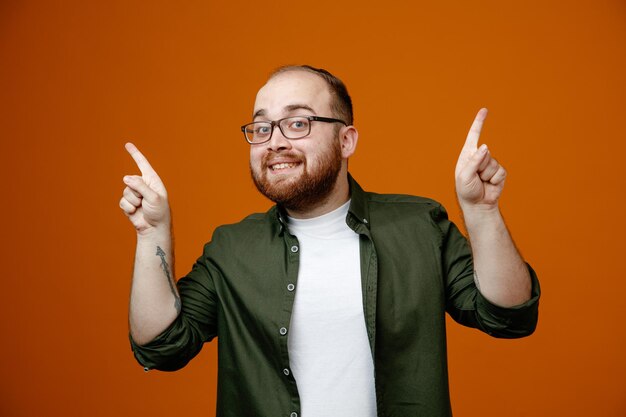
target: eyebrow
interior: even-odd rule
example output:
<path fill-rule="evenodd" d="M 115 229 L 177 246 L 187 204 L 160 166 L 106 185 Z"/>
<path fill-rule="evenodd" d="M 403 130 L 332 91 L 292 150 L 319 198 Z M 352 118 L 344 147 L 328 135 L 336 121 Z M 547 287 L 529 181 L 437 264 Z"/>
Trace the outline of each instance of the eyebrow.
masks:
<path fill-rule="evenodd" d="M 296 110 L 307 110 L 313 113 L 313 115 L 317 113 L 309 106 L 305 104 L 291 104 L 284 107 L 283 111 L 288 113 L 292 112 Z M 255 112 L 253 116 L 253 120 L 257 118 L 258 117 L 265 116 L 266 114 L 266 110 L 264 109 L 260 109 Z"/>

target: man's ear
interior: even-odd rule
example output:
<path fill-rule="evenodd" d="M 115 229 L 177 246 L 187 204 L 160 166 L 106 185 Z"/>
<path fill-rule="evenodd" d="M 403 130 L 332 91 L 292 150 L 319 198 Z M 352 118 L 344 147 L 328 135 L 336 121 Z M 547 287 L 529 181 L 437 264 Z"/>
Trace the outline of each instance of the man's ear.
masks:
<path fill-rule="evenodd" d="M 342 157 L 344 159 L 346 159 L 353 155 L 356 149 L 357 144 L 358 140 L 358 133 L 357 129 L 353 126 L 346 126 L 341 129 L 340 134 L 340 141 Z"/>

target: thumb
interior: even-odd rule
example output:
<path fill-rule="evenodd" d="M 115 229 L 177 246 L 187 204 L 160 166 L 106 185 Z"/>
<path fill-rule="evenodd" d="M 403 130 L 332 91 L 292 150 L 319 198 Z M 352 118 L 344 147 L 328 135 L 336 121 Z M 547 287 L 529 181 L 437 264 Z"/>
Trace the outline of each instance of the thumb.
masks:
<path fill-rule="evenodd" d="M 143 199 L 148 203 L 154 205 L 159 200 L 159 196 L 153 189 L 148 186 L 141 176 L 133 175 L 128 175 L 123 178 L 124 183 L 132 190 L 140 194 Z"/>
<path fill-rule="evenodd" d="M 465 166 L 463 166 L 459 173 L 459 179 L 463 183 L 467 184 L 471 182 L 474 177 L 477 173 L 481 165 L 487 156 L 488 154 L 488 150 L 487 146 L 483 143 L 476 151 L 467 161 Z"/>

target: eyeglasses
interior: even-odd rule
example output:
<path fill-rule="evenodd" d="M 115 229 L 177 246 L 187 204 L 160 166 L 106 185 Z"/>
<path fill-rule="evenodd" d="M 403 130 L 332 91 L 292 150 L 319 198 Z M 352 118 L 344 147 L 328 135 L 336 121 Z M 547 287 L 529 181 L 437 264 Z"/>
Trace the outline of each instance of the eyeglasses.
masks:
<path fill-rule="evenodd" d="M 327 123 L 341 123 L 347 126 L 347 123 L 338 119 L 315 116 L 297 116 L 280 119 L 276 121 L 268 121 L 254 122 L 241 126 L 241 129 L 247 142 L 251 144 L 259 144 L 264 143 L 270 140 L 275 126 L 279 128 L 284 137 L 290 139 L 300 139 L 309 135 L 311 131 L 311 122 L 315 121 Z"/>

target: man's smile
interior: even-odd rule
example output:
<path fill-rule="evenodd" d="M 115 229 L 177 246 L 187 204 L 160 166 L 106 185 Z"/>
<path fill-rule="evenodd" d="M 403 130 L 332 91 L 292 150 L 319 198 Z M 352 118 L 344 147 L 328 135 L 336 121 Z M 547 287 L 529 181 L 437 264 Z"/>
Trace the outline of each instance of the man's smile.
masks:
<path fill-rule="evenodd" d="M 300 163 L 291 162 L 289 163 L 280 163 L 274 164 L 269 166 L 270 170 L 271 170 L 275 172 L 284 170 L 289 168 L 293 168 L 300 164 Z"/>
<path fill-rule="evenodd" d="M 290 171 L 293 169 L 298 167 L 303 164 L 303 160 L 301 158 L 294 155 L 268 155 L 268 156 L 264 164 L 267 169 L 272 173 L 285 173 Z"/>

